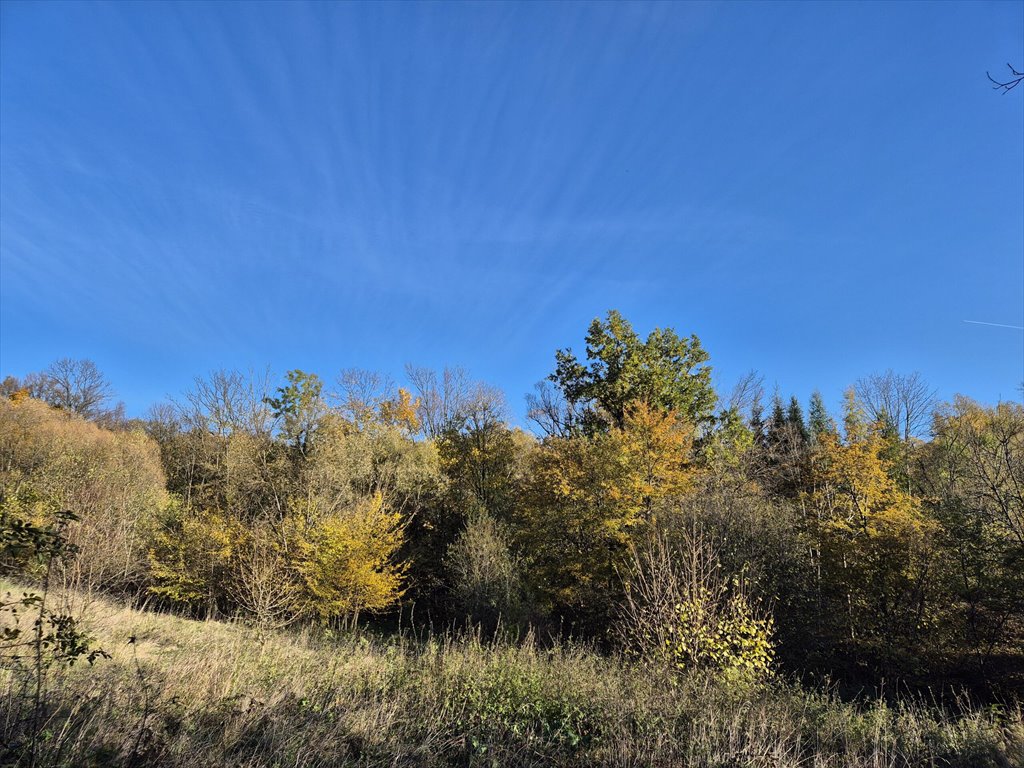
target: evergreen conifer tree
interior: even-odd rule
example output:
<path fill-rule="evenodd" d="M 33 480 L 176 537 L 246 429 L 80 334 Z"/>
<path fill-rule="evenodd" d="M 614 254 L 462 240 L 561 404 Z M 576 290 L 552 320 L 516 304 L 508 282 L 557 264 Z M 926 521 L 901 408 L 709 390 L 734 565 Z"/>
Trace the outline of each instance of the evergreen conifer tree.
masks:
<path fill-rule="evenodd" d="M 812 394 L 809 407 L 809 431 L 811 440 L 817 445 L 823 435 L 835 431 L 835 427 L 824 403 L 822 395 L 819 391 L 815 390 Z"/>
<path fill-rule="evenodd" d="M 798 439 L 801 444 L 807 444 L 809 441 L 809 433 L 803 415 L 802 409 L 796 396 L 792 396 L 789 405 L 786 416 L 786 420 L 792 432 L 794 438 Z"/>

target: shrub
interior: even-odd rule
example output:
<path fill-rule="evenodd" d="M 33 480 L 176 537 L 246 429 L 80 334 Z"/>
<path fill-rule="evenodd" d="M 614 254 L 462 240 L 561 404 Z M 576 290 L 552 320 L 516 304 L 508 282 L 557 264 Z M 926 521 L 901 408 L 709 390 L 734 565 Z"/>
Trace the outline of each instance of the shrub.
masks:
<path fill-rule="evenodd" d="M 506 622 L 517 623 L 523 611 L 523 592 L 520 561 L 511 551 L 509 537 L 503 526 L 482 509 L 470 515 L 466 526 L 448 550 L 446 564 L 453 592 L 459 607 L 473 619 L 493 628 L 503 617 Z"/>
<path fill-rule="evenodd" d="M 758 611 L 741 578 L 724 574 L 710 541 L 695 527 L 683 532 L 681 543 L 673 547 L 664 534 L 655 534 L 641 547 L 634 549 L 632 568 L 626 583 L 626 596 L 621 609 L 618 631 L 627 653 L 643 662 L 681 672 L 706 670 L 732 680 L 749 682 L 764 678 L 770 671 L 774 654 L 772 641 L 773 623 L 769 614 Z"/>
<path fill-rule="evenodd" d="M 146 576 L 146 537 L 166 501 L 165 481 L 155 443 L 140 432 L 112 432 L 35 400 L 23 398 L 19 401 L 0 399 L 0 488 L 10 504 L 18 504 L 26 518 L 41 526 L 53 524 L 59 511 L 73 508 L 78 516 L 67 525 L 66 536 L 76 553 L 60 560 L 57 574 L 66 584 L 124 592 L 137 590 Z"/>

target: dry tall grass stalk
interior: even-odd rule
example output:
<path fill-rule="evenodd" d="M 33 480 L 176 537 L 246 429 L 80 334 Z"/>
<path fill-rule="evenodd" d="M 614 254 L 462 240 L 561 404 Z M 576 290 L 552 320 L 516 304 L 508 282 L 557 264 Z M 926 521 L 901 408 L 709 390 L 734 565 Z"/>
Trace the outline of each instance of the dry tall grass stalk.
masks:
<path fill-rule="evenodd" d="M 884 766 L 1010 766 L 1024 764 L 1024 717 L 1019 706 L 983 711 L 954 702 L 944 708 L 909 701 L 892 707 L 876 700 L 848 705 L 829 695 L 777 682 L 752 693 L 697 674 L 670 680 L 578 646 L 542 648 L 529 638 L 518 644 L 483 641 L 479 634 L 374 637 L 361 632 L 333 639 L 308 631 L 270 633 L 262 644 L 251 627 L 212 621 L 200 622 L 128 609 L 104 600 L 90 606 L 88 627 L 113 658 L 92 668 L 77 666 L 62 673 L 45 704 L 47 738 L 41 756 L 44 765 L 225 766 L 447 766 L 454 765 L 557 766 L 746 766 L 770 768 L 873 768 Z M 5 671 L 0 674 L 0 739 L 10 744 L 18 718 L 15 680 Z M 18 754 L 0 757 L 17 764 Z"/>

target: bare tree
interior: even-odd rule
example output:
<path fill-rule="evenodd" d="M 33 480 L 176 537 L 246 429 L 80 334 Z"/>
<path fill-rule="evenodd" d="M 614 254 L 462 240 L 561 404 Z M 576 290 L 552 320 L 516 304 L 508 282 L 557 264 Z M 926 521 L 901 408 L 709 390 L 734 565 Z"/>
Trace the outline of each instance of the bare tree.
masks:
<path fill-rule="evenodd" d="M 212 372 L 207 378 L 197 377 L 192 388 L 185 396 L 185 403 L 177 404 L 184 420 L 194 428 L 200 428 L 219 436 L 227 436 L 235 432 L 244 432 L 256 435 L 265 434 L 270 431 L 272 414 L 270 408 L 265 401 L 271 387 L 269 371 L 243 373 L 235 370 L 221 370 Z"/>
<path fill-rule="evenodd" d="M 145 420 L 154 429 L 159 429 L 172 434 L 180 431 L 182 427 L 181 414 L 178 408 L 172 403 L 168 401 L 165 401 L 152 404 L 146 413 Z"/>
<path fill-rule="evenodd" d="M 109 408 L 105 408 L 93 417 L 94 423 L 103 428 L 114 431 L 126 429 L 129 423 L 124 402 L 120 401 Z"/>
<path fill-rule="evenodd" d="M 76 360 L 68 358 L 62 358 L 51 364 L 35 380 L 31 375 L 25 380 L 33 379 L 29 389 L 41 390 L 37 392 L 32 392 L 33 396 L 39 396 L 53 406 L 86 418 L 95 418 L 103 413 L 105 404 L 112 396 L 112 387 L 94 363 L 89 359 Z"/>
<path fill-rule="evenodd" d="M 729 409 L 741 414 L 747 414 L 755 403 L 759 402 L 764 397 L 764 377 L 755 370 L 751 370 L 740 378 L 734 387 L 729 399 Z"/>
<path fill-rule="evenodd" d="M 422 432 L 429 438 L 436 438 L 449 429 L 460 429 L 465 421 L 469 404 L 473 396 L 474 386 L 467 371 L 460 367 L 445 367 L 439 376 L 437 371 L 428 368 L 406 365 L 406 373 L 420 400 L 418 411 Z"/>
<path fill-rule="evenodd" d="M 896 374 L 891 369 L 881 374 L 873 374 L 856 382 L 854 389 L 857 397 L 873 420 L 891 426 L 906 444 L 912 437 L 922 437 L 929 424 L 932 411 L 936 401 L 935 392 L 917 372 L 907 375 Z"/>
<path fill-rule="evenodd" d="M 381 405 L 395 397 L 395 386 L 390 377 L 376 372 L 355 368 L 342 370 L 337 379 L 338 392 L 331 394 L 331 399 L 336 402 L 341 414 L 359 429 L 368 421 L 372 420 L 379 411 Z"/>
<path fill-rule="evenodd" d="M 646 662 L 679 670 L 702 668 L 737 671 L 759 675 L 767 671 L 772 659 L 771 638 L 773 623 L 770 615 L 757 607 L 742 580 L 725 572 L 713 543 L 696 524 L 683 524 L 674 542 L 663 533 L 655 532 L 645 543 L 633 548 L 631 568 L 625 576 L 626 588 L 616 628 L 624 649 Z"/>
<path fill-rule="evenodd" d="M 0 397 L 9 399 L 15 396 L 18 392 L 22 391 L 26 388 L 16 376 L 7 375 L 0 383 Z"/>
<path fill-rule="evenodd" d="M 548 380 L 544 380 L 535 384 L 535 393 L 526 395 L 528 408 L 527 417 L 538 426 L 543 435 L 549 437 L 566 437 L 582 416 L 577 407 L 566 400 L 561 390 Z"/>
<path fill-rule="evenodd" d="M 432 369 L 407 365 L 406 373 L 419 399 L 417 414 L 420 421 L 422 433 L 429 438 L 436 438 L 449 431 L 478 430 L 507 421 L 507 409 L 504 396 L 500 389 L 479 381 L 474 381 L 465 369 L 445 367 L 440 374 Z"/>
<path fill-rule="evenodd" d="M 462 425 L 472 431 L 481 431 L 498 424 L 505 424 L 508 420 L 507 408 L 504 393 L 498 388 L 483 382 L 476 382 L 472 386 L 463 409 Z"/>
<path fill-rule="evenodd" d="M 298 618 L 296 601 L 298 590 L 293 573 L 272 537 L 266 531 L 256 530 L 235 554 L 235 574 L 228 586 L 230 596 L 253 622 L 261 639 L 271 630 L 282 628 Z"/>

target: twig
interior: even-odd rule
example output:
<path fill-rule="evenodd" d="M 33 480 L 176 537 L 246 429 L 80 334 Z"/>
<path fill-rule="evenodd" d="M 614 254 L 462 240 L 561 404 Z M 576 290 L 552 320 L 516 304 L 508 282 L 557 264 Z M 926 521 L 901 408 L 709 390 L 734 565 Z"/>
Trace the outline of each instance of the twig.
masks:
<path fill-rule="evenodd" d="M 1011 78 L 1004 82 L 997 80 L 992 77 L 990 73 L 986 72 L 988 79 L 994 84 L 992 89 L 1002 90 L 1004 95 L 1024 81 L 1024 72 L 1017 71 L 1013 66 L 1007 63 L 1008 68 L 1012 74 Z"/>

